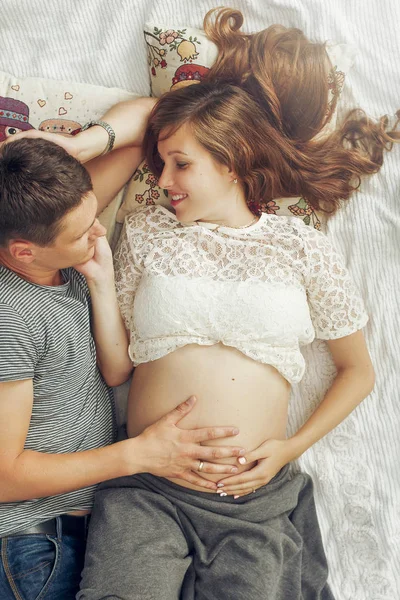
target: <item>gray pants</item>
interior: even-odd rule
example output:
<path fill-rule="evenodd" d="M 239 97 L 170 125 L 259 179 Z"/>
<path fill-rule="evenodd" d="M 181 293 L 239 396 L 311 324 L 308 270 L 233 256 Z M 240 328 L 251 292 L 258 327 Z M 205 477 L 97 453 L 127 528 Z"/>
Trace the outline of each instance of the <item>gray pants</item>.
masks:
<path fill-rule="evenodd" d="M 327 584 L 328 571 L 314 504 L 311 479 L 305 474 L 290 475 L 286 466 L 271 482 L 254 493 L 236 500 L 229 496 L 221 498 L 218 494 L 189 490 L 166 480 L 146 474 L 116 479 L 101 485 L 96 495 L 90 528 L 81 588 L 78 599 L 97 600 L 104 598 L 111 600 L 331 600 L 333 596 Z"/>

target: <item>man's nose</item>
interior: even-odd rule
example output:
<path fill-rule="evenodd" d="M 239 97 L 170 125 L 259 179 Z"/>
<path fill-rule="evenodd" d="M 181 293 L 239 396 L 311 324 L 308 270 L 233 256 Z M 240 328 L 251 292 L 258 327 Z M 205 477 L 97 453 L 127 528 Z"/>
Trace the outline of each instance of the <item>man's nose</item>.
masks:
<path fill-rule="evenodd" d="M 94 236 L 99 237 L 106 235 L 107 231 L 105 227 L 100 223 L 98 219 L 96 219 L 93 225 L 92 231 L 92 235 L 96 235 Z"/>

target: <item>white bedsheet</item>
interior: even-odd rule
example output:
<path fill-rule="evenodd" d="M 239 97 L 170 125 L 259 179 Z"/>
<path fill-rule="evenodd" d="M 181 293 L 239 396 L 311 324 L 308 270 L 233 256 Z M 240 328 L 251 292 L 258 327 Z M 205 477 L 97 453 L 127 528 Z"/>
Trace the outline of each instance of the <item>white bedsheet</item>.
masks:
<path fill-rule="evenodd" d="M 341 426 L 306 453 L 299 462 L 314 477 L 317 506 L 329 561 L 332 587 L 338 600 L 400 600 L 400 467 L 399 421 L 400 353 L 399 281 L 400 277 L 400 147 L 388 155 L 382 172 L 364 184 L 348 205 L 329 221 L 328 234 L 343 253 L 365 300 L 371 319 L 365 331 L 376 369 L 377 383 L 374 392 Z M 149 90 L 142 26 L 145 20 L 152 19 L 155 23 L 200 26 L 205 12 L 221 2 L 202 0 L 20 0 L 3 0 L 0 30 L 0 69 L 14 74 L 57 78 L 125 88 L 145 95 Z M 300 27 L 310 38 L 350 43 L 359 48 L 355 63 L 347 80 L 340 106 L 342 111 L 359 104 L 372 115 L 393 114 L 400 105 L 400 3 L 396 0 L 340 0 L 331 3 L 314 0 L 242 0 L 228 3 L 243 10 L 249 31 L 263 28 L 274 22 Z M 290 430 L 298 426 L 317 403 L 335 373 L 324 343 L 317 341 L 305 351 L 309 369 L 302 383 L 294 389 L 291 407 Z"/>

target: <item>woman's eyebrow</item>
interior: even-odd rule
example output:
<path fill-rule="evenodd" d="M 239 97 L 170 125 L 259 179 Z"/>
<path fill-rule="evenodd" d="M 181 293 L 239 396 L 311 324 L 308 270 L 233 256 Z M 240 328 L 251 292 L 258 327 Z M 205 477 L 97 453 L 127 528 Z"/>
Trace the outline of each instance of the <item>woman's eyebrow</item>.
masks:
<path fill-rule="evenodd" d="M 180 150 L 171 150 L 166 154 L 169 156 L 176 154 L 182 154 L 186 156 L 188 156 L 188 154 Z M 161 159 L 162 159 L 162 155 L 159 150 L 158 153 Z"/>

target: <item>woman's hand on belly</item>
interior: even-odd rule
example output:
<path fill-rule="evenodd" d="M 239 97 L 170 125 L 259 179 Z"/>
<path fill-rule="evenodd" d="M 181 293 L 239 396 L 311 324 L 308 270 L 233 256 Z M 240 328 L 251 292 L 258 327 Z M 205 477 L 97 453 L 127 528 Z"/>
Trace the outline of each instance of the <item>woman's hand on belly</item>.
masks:
<path fill-rule="evenodd" d="M 240 447 L 200 445 L 218 438 L 225 438 L 237 435 L 240 431 L 235 427 L 208 427 L 196 429 L 181 429 L 177 426 L 180 420 L 190 412 L 196 401 L 194 396 L 148 427 L 138 436 L 126 441 L 126 443 L 136 443 L 135 453 L 132 457 L 136 467 L 135 472 L 149 472 L 156 476 L 180 479 L 209 490 L 217 491 L 216 482 L 203 478 L 201 474 L 230 474 L 238 472 L 238 466 L 234 464 L 236 458 L 245 455 L 245 449 Z M 214 463 L 215 460 L 234 458 L 231 464 Z"/>
<path fill-rule="evenodd" d="M 264 442 L 254 450 L 239 458 L 238 460 L 240 464 L 247 464 L 255 462 L 255 465 L 250 469 L 238 475 L 225 478 L 219 481 L 217 485 L 219 491 L 228 495 L 232 495 L 236 498 L 253 492 L 262 486 L 267 484 L 283 467 L 296 457 L 293 447 L 290 440 L 279 440 L 271 439 Z"/>

